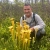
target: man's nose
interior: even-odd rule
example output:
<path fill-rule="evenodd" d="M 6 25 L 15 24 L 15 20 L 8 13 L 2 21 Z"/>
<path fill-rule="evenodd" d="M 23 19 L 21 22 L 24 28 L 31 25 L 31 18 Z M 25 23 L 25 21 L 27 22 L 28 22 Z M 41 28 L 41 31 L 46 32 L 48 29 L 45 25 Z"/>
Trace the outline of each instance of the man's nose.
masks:
<path fill-rule="evenodd" d="M 28 12 L 28 10 L 24 11 L 27 12 Z"/>

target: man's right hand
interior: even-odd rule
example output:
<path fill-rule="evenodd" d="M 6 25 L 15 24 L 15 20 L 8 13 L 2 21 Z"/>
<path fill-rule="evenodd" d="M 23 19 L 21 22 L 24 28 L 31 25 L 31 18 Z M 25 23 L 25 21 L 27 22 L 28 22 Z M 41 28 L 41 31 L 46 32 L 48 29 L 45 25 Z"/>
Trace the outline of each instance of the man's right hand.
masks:
<path fill-rule="evenodd" d="M 31 29 L 30 27 L 31 32 L 35 31 L 36 30 L 32 27 Z"/>

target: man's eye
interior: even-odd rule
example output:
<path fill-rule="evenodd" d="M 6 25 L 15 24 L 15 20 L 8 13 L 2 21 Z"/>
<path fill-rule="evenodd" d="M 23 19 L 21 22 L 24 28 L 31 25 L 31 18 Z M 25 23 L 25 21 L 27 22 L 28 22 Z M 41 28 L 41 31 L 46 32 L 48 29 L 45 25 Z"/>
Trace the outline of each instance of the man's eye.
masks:
<path fill-rule="evenodd" d="M 29 10 L 31 9 L 26 9 Z"/>
<path fill-rule="evenodd" d="M 26 10 L 28 9 L 23 9 Z"/>
<path fill-rule="evenodd" d="M 29 9 L 23 9 L 26 10 L 31 10 Z"/>

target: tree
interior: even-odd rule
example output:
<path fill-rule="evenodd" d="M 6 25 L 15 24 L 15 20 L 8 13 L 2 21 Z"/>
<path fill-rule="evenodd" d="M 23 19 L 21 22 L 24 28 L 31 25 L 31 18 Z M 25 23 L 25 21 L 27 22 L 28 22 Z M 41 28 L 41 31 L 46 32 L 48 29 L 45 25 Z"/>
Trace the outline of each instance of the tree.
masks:
<path fill-rule="evenodd" d="M 14 0 L 14 1 L 17 5 L 18 1 L 18 0 Z"/>
<path fill-rule="evenodd" d="M 38 0 L 35 0 L 35 4 L 36 4 Z"/>
<path fill-rule="evenodd" d="M 30 0 L 25 0 L 25 3 L 29 3 L 30 5 Z"/>
<path fill-rule="evenodd" d="M 31 4 L 33 4 L 33 0 L 31 0 Z"/>
<path fill-rule="evenodd" d="M 10 1 L 8 0 L 1 0 L 2 3 L 8 3 Z"/>
<path fill-rule="evenodd" d="M 41 4 L 44 4 L 44 1 L 46 0 L 40 0 Z"/>
<path fill-rule="evenodd" d="M 48 5 L 49 4 L 49 0 L 47 0 Z"/>

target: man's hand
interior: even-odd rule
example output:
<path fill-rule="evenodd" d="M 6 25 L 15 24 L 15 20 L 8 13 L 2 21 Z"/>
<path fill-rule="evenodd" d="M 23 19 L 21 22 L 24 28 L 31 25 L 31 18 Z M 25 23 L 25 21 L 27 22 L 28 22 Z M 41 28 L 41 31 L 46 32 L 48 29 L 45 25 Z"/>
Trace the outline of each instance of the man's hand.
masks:
<path fill-rule="evenodd" d="M 32 27 L 31 29 L 30 27 L 31 32 L 35 31 L 36 30 Z"/>

